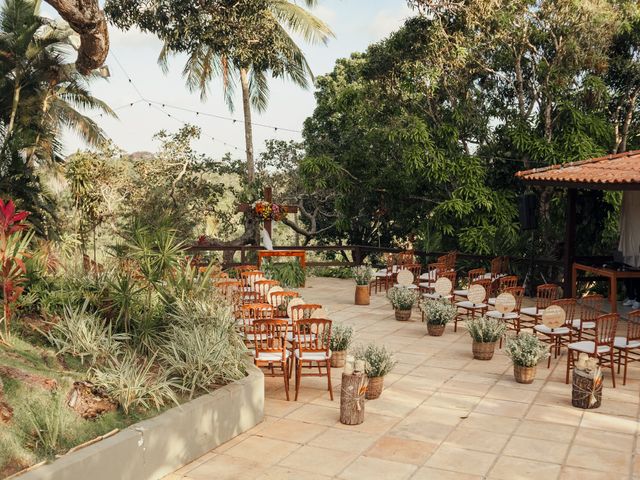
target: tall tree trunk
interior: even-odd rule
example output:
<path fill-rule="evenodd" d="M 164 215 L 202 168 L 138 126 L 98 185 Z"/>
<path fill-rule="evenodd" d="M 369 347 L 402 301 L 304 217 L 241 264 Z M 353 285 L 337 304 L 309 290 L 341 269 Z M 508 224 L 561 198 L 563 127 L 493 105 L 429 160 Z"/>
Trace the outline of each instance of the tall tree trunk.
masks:
<path fill-rule="evenodd" d="M 246 148 L 247 170 L 247 179 L 250 184 L 254 181 L 255 173 L 253 150 L 252 128 L 251 117 L 251 110 L 248 71 L 244 68 L 240 68 L 240 76 L 242 89 L 242 93 L 244 116 L 245 140 Z"/>
<path fill-rule="evenodd" d="M 19 104 L 21 88 L 19 85 L 19 79 L 17 78 L 15 79 L 16 85 L 14 91 L 12 103 L 12 108 L 11 110 L 9 123 L 6 134 L 6 137 L 9 137 L 13 130 L 15 125 L 15 120 Z"/>
<path fill-rule="evenodd" d="M 629 131 L 632 120 L 638 93 L 636 92 L 630 96 L 628 104 L 627 109 L 623 123 L 621 136 L 621 140 L 616 153 L 621 153 L 627 150 L 627 143 L 629 135 Z"/>

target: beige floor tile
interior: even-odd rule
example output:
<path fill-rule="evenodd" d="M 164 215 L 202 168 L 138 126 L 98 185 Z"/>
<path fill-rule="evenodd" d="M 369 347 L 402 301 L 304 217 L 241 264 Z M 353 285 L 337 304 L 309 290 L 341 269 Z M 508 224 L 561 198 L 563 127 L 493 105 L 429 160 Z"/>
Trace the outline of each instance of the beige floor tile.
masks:
<path fill-rule="evenodd" d="M 496 385 L 487 392 L 486 396 L 489 398 L 526 403 L 531 403 L 537 395 L 537 391 L 528 390 L 500 385 Z"/>
<path fill-rule="evenodd" d="M 313 404 L 306 404 L 290 413 L 286 418 L 291 420 L 295 420 L 327 426 L 332 426 L 339 422 L 340 415 L 338 410 L 331 408 Z"/>
<path fill-rule="evenodd" d="M 562 468 L 560 479 L 565 480 L 621 480 L 629 478 L 616 472 L 606 472 L 590 470 L 574 467 L 569 467 L 567 466 Z"/>
<path fill-rule="evenodd" d="M 552 480 L 560 477 L 561 466 L 555 464 L 505 456 L 501 456 L 491 470 L 488 477 L 489 479 L 512 480 Z"/>
<path fill-rule="evenodd" d="M 445 444 L 454 447 L 480 451 L 490 453 L 499 453 L 508 441 L 509 435 L 482 430 L 469 428 L 461 426 L 453 431 L 445 440 Z"/>
<path fill-rule="evenodd" d="M 379 438 L 378 434 L 365 433 L 361 432 L 336 428 L 329 428 L 309 442 L 309 445 L 325 448 L 351 452 L 356 453 L 361 453 L 368 449 Z"/>
<path fill-rule="evenodd" d="M 632 435 L 585 428 L 579 428 L 575 438 L 574 443 L 578 445 L 622 451 L 633 452 L 634 436 Z"/>
<path fill-rule="evenodd" d="M 496 457 L 492 454 L 458 448 L 447 445 L 441 445 L 438 449 L 427 461 L 426 466 L 468 474 L 480 475 L 484 475 L 488 472 Z"/>
<path fill-rule="evenodd" d="M 520 420 L 515 418 L 484 414 L 475 412 L 471 412 L 466 418 L 462 420 L 460 425 L 466 428 L 471 428 L 506 434 L 510 434 L 516 429 L 519 424 Z"/>
<path fill-rule="evenodd" d="M 414 420 L 405 419 L 388 432 L 394 436 L 407 439 L 421 441 L 429 443 L 439 443 L 445 440 L 454 429 L 454 426 L 431 422 L 423 419 L 412 419 Z"/>
<path fill-rule="evenodd" d="M 483 396 L 493 388 L 493 384 L 487 383 L 478 383 L 452 379 L 442 385 L 439 389 L 440 392 L 450 392 L 456 394 L 476 396 Z"/>
<path fill-rule="evenodd" d="M 365 452 L 365 456 L 374 457 L 398 462 L 418 465 L 422 465 L 436 449 L 438 445 L 435 443 L 430 443 L 386 435 L 376 442 Z"/>
<path fill-rule="evenodd" d="M 570 450 L 566 463 L 569 466 L 579 467 L 591 470 L 595 470 L 609 472 L 616 472 L 622 474 L 628 474 L 631 463 L 631 457 L 628 452 L 623 452 L 583 446 L 579 445 L 573 445 Z"/>
<path fill-rule="evenodd" d="M 227 450 L 224 455 L 253 460 L 260 459 L 260 464 L 271 465 L 277 463 L 299 448 L 300 444 L 259 436 L 251 436 L 242 442 Z"/>
<path fill-rule="evenodd" d="M 477 396 L 471 396 L 439 391 L 430 396 L 429 399 L 425 401 L 424 406 L 428 406 L 452 409 L 457 409 L 469 412 L 481 401 L 481 397 Z"/>
<path fill-rule="evenodd" d="M 444 470 L 434 468 L 425 466 L 420 468 L 411 478 L 411 480 L 484 480 L 485 476 L 477 475 L 463 474 L 463 473 Z"/>
<path fill-rule="evenodd" d="M 626 417 L 621 417 L 593 412 L 584 412 L 584 415 L 580 424 L 581 427 L 629 434 L 635 434 L 638 430 L 638 422 L 634 419 Z"/>
<path fill-rule="evenodd" d="M 536 439 L 524 437 L 513 436 L 509 441 L 505 447 L 503 454 L 509 456 L 525 458 L 538 461 L 542 459 L 546 462 L 562 464 L 569 447 L 569 443 L 562 443 L 544 439 Z"/>
<path fill-rule="evenodd" d="M 315 473 L 278 466 L 272 466 L 267 470 L 262 472 L 262 473 L 255 477 L 255 480 L 329 480 L 331 477 Z"/>
<path fill-rule="evenodd" d="M 579 426 L 583 412 L 577 409 L 568 407 L 554 407 L 537 405 L 533 404 L 526 416 L 527 419 L 531 420 L 575 426 Z"/>
<path fill-rule="evenodd" d="M 260 431 L 261 436 L 302 444 L 306 443 L 327 429 L 327 427 L 319 425 L 285 418 L 271 423 Z"/>
<path fill-rule="evenodd" d="M 529 404 L 489 398 L 485 398 L 481 400 L 475 408 L 473 412 L 517 418 L 523 418 L 529 408 Z"/>
<path fill-rule="evenodd" d="M 384 434 L 400 421 L 397 417 L 389 417 L 372 413 L 365 413 L 365 421 L 359 425 L 346 425 L 339 423 L 334 426 L 336 428 L 373 434 Z"/>
<path fill-rule="evenodd" d="M 333 450 L 307 445 L 300 448 L 280 462 L 280 466 L 288 467 L 294 469 L 330 476 L 335 476 L 358 456 L 353 453 Z"/>
<path fill-rule="evenodd" d="M 240 478 L 253 478 L 259 475 L 265 468 L 259 464 L 260 463 L 241 458 L 232 457 L 224 455 L 217 455 L 217 456 L 203 463 L 194 469 L 189 471 L 186 478 L 196 480 L 209 480 L 213 479 L 220 480 L 234 480 Z"/>
<path fill-rule="evenodd" d="M 564 425 L 555 423 L 541 422 L 530 420 L 524 420 L 519 425 L 515 433 L 518 436 L 531 438 L 561 442 L 567 443 L 571 442 L 576 432 L 577 428 L 569 425 Z"/>
<path fill-rule="evenodd" d="M 346 480 L 357 480 L 378 478 L 388 480 L 402 480 L 407 479 L 416 471 L 417 467 L 409 464 L 396 462 L 370 457 L 359 457 L 340 474 L 339 478 Z"/>

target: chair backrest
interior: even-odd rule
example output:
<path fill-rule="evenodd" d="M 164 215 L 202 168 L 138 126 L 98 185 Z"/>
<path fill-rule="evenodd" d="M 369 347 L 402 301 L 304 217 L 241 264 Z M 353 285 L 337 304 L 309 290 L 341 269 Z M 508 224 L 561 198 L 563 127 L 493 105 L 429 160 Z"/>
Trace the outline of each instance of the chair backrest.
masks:
<path fill-rule="evenodd" d="M 469 270 L 467 275 L 468 277 L 468 281 L 469 285 L 473 284 L 476 280 L 484 279 L 485 273 L 486 275 L 486 270 L 483 268 L 475 268 L 477 269 L 473 269 Z"/>
<path fill-rule="evenodd" d="M 572 325 L 572 322 L 575 317 L 576 302 L 577 302 L 575 298 L 565 298 L 561 299 L 556 299 L 550 304 L 553 305 L 560 306 L 564 310 L 565 314 L 565 325 Z"/>
<path fill-rule="evenodd" d="M 490 268 L 492 278 L 496 278 L 501 272 L 502 274 L 502 267 L 503 257 L 500 256 L 493 259 L 492 258 Z"/>
<path fill-rule="evenodd" d="M 295 322 L 296 321 L 310 318 L 314 311 L 321 309 L 323 305 L 317 304 L 303 304 L 301 305 L 295 305 L 291 307 L 291 320 Z"/>
<path fill-rule="evenodd" d="M 260 296 L 262 302 L 268 302 L 267 295 L 269 291 L 272 287 L 280 285 L 279 281 L 271 279 L 261 279 L 254 282 L 254 289 Z"/>
<path fill-rule="evenodd" d="M 554 284 L 544 284 L 537 287 L 536 294 L 536 306 L 537 310 L 541 310 L 547 308 L 552 302 L 558 298 L 559 293 L 559 289 L 558 285 Z"/>
<path fill-rule="evenodd" d="M 626 337 L 628 341 L 640 340 L 640 310 L 635 310 L 630 313 L 627 320 L 627 330 Z"/>
<path fill-rule="evenodd" d="M 503 274 L 509 274 L 510 270 L 510 257 L 508 256 L 502 256 L 501 259 L 502 259 L 501 272 Z"/>
<path fill-rule="evenodd" d="M 595 335 L 596 351 L 598 346 L 606 345 L 613 349 L 613 344 L 616 333 L 617 325 L 620 316 L 616 313 L 611 313 L 598 316 L 595 320 Z"/>
<path fill-rule="evenodd" d="M 262 303 L 262 300 L 258 292 L 252 291 L 244 291 L 240 290 L 233 293 L 233 304 L 240 306 L 244 305 Z"/>
<path fill-rule="evenodd" d="M 458 252 L 454 250 L 455 251 L 450 251 L 447 255 L 447 261 L 445 262 L 448 270 L 455 270 Z"/>
<path fill-rule="evenodd" d="M 252 270 L 250 271 L 245 271 L 240 273 L 241 280 L 244 286 L 249 288 L 254 289 L 254 283 L 258 280 L 263 279 L 265 275 L 264 272 L 257 270 Z"/>
<path fill-rule="evenodd" d="M 604 297 L 599 294 L 590 294 L 585 296 L 581 300 L 581 313 L 580 318 L 582 322 L 591 321 L 595 321 L 596 318 L 602 314 L 602 309 L 604 301 Z"/>
<path fill-rule="evenodd" d="M 485 290 L 485 299 L 484 297 L 483 303 L 487 303 L 489 296 L 491 292 L 491 286 L 492 280 L 490 279 L 481 278 L 476 280 L 470 285 L 481 285 Z"/>
<path fill-rule="evenodd" d="M 517 286 L 518 281 L 518 277 L 514 275 L 509 275 L 507 276 L 503 276 L 499 277 L 493 281 L 492 286 L 494 293 L 496 296 L 503 292 L 508 288 Z"/>
<path fill-rule="evenodd" d="M 250 265 L 244 264 L 246 265 L 241 265 L 230 268 L 227 270 L 234 278 L 239 279 L 241 278 L 241 273 L 247 271 L 254 271 L 258 270 L 258 269 L 257 265 Z"/>
<path fill-rule="evenodd" d="M 278 318 L 286 318 L 288 315 L 287 309 L 289 301 L 293 298 L 299 297 L 299 293 L 294 291 L 282 291 L 278 292 L 271 292 L 269 302 L 275 309 L 274 316 Z"/>
<path fill-rule="evenodd" d="M 286 350 L 287 348 L 286 335 L 288 327 L 288 321 L 284 319 L 267 319 L 263 320 L 256 320 L 253 322 L 254 344 L 256 358 L 260 358 L 261 353 L 281 354 L 283 363 L 286 359 Z"/>
<path fill-rule="evenodd" d="M 405 264 L 402 268 L 407 270 L 411 272 L 413 276 L 414 280 L 414 283 L 418 283 L 421 281 L 420 278 L 422 266 L 419 264 L 412 263 L 414 264 Z"/>
<path fill-rule="evenodd" d="M 329 353 L 332 321 L 327 319 L 322 319 L 308 318 L 310 319 L 299 320 L 294 323 L 296 344 L 301 354 L 308 352 L 314 353 L 321 352 Z"/>
<path fill-rule="evenodd" d="M 427 265 L 427 270 L 430 274 L 432 271 L 435 272 L 435 279 L 439 278 L 441 274 L 447 270 L 446 265 L 446 263 L 442 262 L 437 262 L 435 263 L 431 263 Z"/>
<path fill-rule="evenodd" d="M 415 255 L 413 251 L 405 251 L 397 254 L 397 264 L 400 265 L 406 265 L 415 263 Z"/>
<path fill-rule="evenodd" d="M 219 289 L 222 294 L 228 298 L 231 298 L 232 293 L 238 291 L 242 288 L 242 283 L 237 280 L 228 280 L 226 281 L 221 281 L 216 283 L 215 286 Z"/>
<path fill-rule="evenodd" d="M 513 295 L 516 301 L 516 305 L 514 309 L 514 312 L 519 314 L 521 309 L 525 291 L 524 287 L 520 286 L 516 286 L 514 287 L 507 287 L 504 291 L 504 293 L 509 293 Z"/>
<path fill-rule="evenodd" d="M 454 288 L 455 290 L 457 272 L 454 270 L 443 271 L 439 276 L 439 278 L 443 278 L 441 277 L 448 278 L 451 282 L 451 286 L 452 284 L 451 291 L 448 293 L 452 295 Z"/>
<path fill-rule="evenodd" d="M 242 329 L 246 336 L 246 334 L 254 333 L 255 330 L 253 325 L 256 320 L 270 320 L 274 318 L 274 309 L 270 304 L 264 303 L 243 304 L 240 308 L 240 314 L 242 321 Z"/>

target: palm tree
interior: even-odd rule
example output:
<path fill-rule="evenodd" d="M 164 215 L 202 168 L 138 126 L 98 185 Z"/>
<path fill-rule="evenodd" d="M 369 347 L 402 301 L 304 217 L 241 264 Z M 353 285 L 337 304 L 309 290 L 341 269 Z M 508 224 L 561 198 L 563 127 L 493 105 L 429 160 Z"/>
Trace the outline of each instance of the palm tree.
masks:
<path fill-rule="evenodd" d="M 267 15 L 274 23 L 276 28 L 272 48 L 272 61 L 257 65 L 250 61 L 234 60 L 227 56 L 217 53 L 215 49 L 205 44 L 199 44 L 189 52 L 183 71 L 187 86 L 192 91 L 199 91 L 202 99 L 206 98 L 210 81 L 219 76 L 223 81 L 224 97 L 230 111 L 234 111 L 234 93 L 239 83 L 241 89 L 243 108 L 248 182 L 253 183 L 255 175 L 251 112 L 252 107 L 261 112 L 267 108 L 269 89 L 266 75 L 286 78 L 303 88 L 309 88 L 309 79 L 313 80 L 313 74 L 303 52 L 290 35 L 298 34 L 309 44 L 326 43 L 333 33 L 328 25 L 308 11 L 289 0 L 269 0 Z M 159 63 L 166 73 L 168 69 L 168 57 L 173 53 L 166 44 L 160 54 Z M 306 6 L 311 7 L 317 5 L 317 0 L 305 0 Z M 260 32 L 256 31 L 255 38 L 260 38 Z"/>
<path fill-rule="evenodd" d="M 85 77 L 79 74 L 72 63 L 68 63 L 65 59 L 72 46 L 73 31 L 39 16 L 39 3 L 28 0 L 6 0 L 0 9 L 0 122 L 5 126 L 3 136 L 6 142 L 10 137 L 19 135 L 29 168 L 39 159 L 47 161 L 56 160 L 60 145 L 58 139 L 64 126 L 73 130 L 90 145 L 97 145 L 106 139 L 104 132 L 92 119 L 79 112 L 78 108 L 96 109 L 104 114 L 116 116 L 107 104 L 91 95 L 87 84 L 99 76 L 98 72 Z"/>

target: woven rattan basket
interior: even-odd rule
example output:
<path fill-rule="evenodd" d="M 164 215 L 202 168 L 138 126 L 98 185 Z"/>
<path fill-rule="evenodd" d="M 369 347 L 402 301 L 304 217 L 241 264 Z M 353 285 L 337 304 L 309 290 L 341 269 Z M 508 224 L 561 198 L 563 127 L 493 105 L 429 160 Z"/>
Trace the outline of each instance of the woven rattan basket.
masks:
<path fill-rule="evenodd" d="M 384 381 L 384 377 L 374 377 L 369 379 L 368 384 L 365 396 L 365 398 L 369 400 L 376 399 L 381 395 L 383 388 Z"/>

